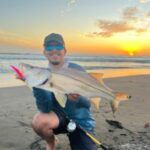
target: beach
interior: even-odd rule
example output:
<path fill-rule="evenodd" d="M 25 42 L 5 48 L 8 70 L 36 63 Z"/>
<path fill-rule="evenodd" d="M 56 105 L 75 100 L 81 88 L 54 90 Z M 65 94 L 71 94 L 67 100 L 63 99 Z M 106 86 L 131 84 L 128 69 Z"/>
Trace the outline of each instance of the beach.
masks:
<path fill-rule="evenodd" d="M 122 102 L 119 107 L 118 111 L 116 113 L 114 118 L 111 111 L 109 103 L 105 101 L 101 101 L 101 105 L 99 110 L 93 113 L 96 120 L 96 135 L 97 139 L 106 144 L 113 149 L 128 150 L 144 150 L 142 149 L 148 150 L 150 146 L 150 108 L 149 110 L 150 102 L 149 94 L 150 88 L 150 75 L 141 75 L 137 76 L 133 76 L 112 78 L 107 78 L 103 80 L 108 86 L 117 91 L 121 91 L 129 93 L 132 97 L 131 100 Z M 0 88 L 0 146 L 0 150 L 44 150 L 45 144 L 42 139 L 35 134 L 31 127 L 31 121 L 33 116 L 37 111 L 34 98 L 33 98 L 31 90 L 25 86 L 19 86 L 15 87 Z M 58 135 L 59 143 L 57 147 L 58 150 L 69 150 L 69 143 L 66 135 Z M 114 121 L 118 122 L 116 123 L 121 123 L 122 127 L 119 127 L 115 125 L 108 123 Z"/>

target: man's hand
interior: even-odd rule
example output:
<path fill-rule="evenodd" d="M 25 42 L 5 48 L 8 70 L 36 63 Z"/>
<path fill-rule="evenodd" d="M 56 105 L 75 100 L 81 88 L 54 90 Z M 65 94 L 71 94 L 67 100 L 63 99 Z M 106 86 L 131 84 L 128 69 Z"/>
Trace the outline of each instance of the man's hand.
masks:
<path fill-rule="evenodd" d="M 68 99 L 74 101 L 78 100 L 80 96 L 79 94 L 71 93 L 69 94 L 67 94 Z"/>

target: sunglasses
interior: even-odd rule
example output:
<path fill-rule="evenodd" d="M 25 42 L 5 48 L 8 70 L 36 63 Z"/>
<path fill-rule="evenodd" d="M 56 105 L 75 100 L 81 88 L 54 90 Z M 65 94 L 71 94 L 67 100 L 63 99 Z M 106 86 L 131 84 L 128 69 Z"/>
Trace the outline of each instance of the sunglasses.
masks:
<path fill-rule="evenodd" d="M 47 51 L 57 50 L 60 51 L 64 49 L 64 46 L 62 45 L 57 45 L 55 46 L 46 46 L 45 49 Z"/>

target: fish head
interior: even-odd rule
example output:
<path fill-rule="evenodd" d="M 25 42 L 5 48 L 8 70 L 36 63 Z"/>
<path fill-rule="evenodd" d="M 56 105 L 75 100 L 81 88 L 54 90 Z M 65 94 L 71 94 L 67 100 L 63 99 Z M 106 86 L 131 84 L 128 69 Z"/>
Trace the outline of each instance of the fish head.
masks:
<path fill-rule="evenodd" d="M 50 79 L 51 75 L 51 73 L 50 69 L 46 68 L 42 68 L 38 67 L 23 63 L 20 63 L 19 65 L 19 69 L 24 76 L 25 80 L 25 82 L 26 82 L 28 86 L 33 87 L 39 86 L 45 84 L 48 79 Z"/>

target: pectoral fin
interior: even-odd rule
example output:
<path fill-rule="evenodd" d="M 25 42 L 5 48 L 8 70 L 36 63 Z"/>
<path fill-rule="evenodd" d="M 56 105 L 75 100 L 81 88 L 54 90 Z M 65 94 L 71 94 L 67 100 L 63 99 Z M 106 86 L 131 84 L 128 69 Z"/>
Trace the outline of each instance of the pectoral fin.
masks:
<path fill-rule="evenodd" d="M 95 73 L 89 73 L 91 76 L 98 80 L 101 85 L 103 85 L 104 88 L 107 88 L 105 89 L 112 92 L 112 88 L 111 90 L 108 86 L 105 85 L 102 78 L 103 78 L 104 74 L 102 73 L 97 73 L 93 72 Z"/>
<path fill-rule="evenodd" d="M 91 98 L 91 103 L 94 107 L 95 108 L 97 109 L 95 110 L 99 110 L 101 99 L 98 97 L 94 98 Z"/>
<path fill-rule="evenodd" d="M 64 94 L 58 93 L 54 93 L 55 95 L 56 100 L 57 100 L 60 105 L 60 106 L 64 108 L 66 104 L 67 100 L 67 96 Z"/>

